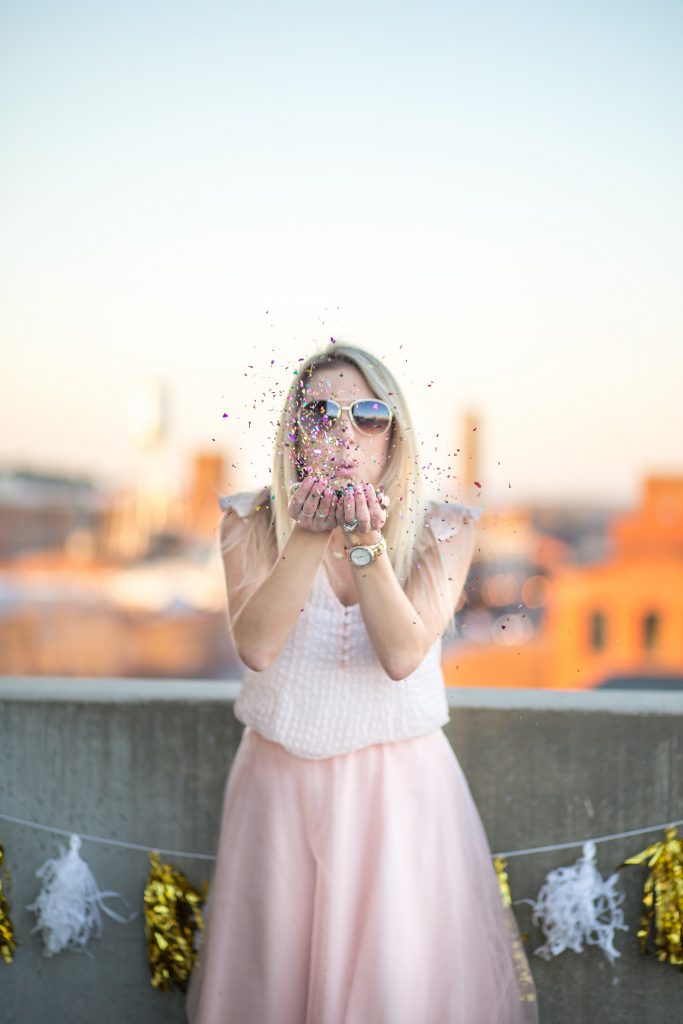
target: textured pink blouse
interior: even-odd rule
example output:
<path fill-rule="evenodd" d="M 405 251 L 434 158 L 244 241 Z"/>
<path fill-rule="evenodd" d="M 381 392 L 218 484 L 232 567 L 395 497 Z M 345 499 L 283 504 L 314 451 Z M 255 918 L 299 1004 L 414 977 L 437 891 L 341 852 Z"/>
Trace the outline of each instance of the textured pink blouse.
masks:
<path fill-rule="evenodd" d="M 234 710 L 237 719 L 301 758 L 319 759 L 350 752 L 375 743 L 394 742 L 429 733 L 448 722 L 449 713 L 441 664 L 441 638 L 436 641 L 417 669 L 400 682 L 389 678 L 377 657 L 364 624 L 359 604 L 344 607 L 334 592 L 325 568 L 321 563 L 304 609 L 278 657 L 267 669 L 259 672 L 246 668 Z M 456 534 L 464 520 L 477 521 L 483 509 L 453 502 L 430 502 L 425 513 L 425 522 L 439 541 Z M 249 514 L 260 492 L 244 492 L 219 498 L 221 509 L 233 508 L 241 517 Z"/>

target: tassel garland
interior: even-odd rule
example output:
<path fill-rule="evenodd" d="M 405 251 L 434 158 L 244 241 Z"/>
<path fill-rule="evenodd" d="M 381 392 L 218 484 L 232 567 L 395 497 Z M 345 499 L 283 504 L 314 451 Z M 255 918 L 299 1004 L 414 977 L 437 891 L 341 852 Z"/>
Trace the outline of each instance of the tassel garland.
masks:
<path fill-rule="evenodd" d="M 195 939 L 205 926 L 199 905 L 206 901 L 208 893 L 208 882 L 203 882 L 199 892 L 193 889 L 182 872 L 168 864 L 160 864 L 158 852 L 152 851 L 149 856 L 152 865 L 144 892 L 145 927 L 152 986 L 164 991 L 169 989 L 175 984 L 184 992 L 197 955 Z"/>
<path fill-rule="evenodd" d="M 659 961 L 683 966 L 683 841 L 677 837 L 677 828 L 670 827 L 665 830 L 665 839 L 649 846 L 641 852 L 625 860 L 621 866 L 646 863 L 650 870 L 645 882 L 641 925 L 637 933 L 641 954 L 655 953 Z"/>
<path fill-rule="evenodd" d="M 85 948 L 91 936 L 101 937 L 102 931 L 101 911 L 123 924 L 139 915 L 135 911 L 127 920 L 106 906 L 103 901 L 105 897 L 122 895 L 112 891 L 100 892 L 95 879 L 89 867 L 79 856 L 81 838 L 72 833 L 68 852 L 61 847 L 61 857 L 54 859 L 49 859 L 35 871 L 36 876 L 44 881 L 36 900 L 26 908 L 35 911 L 37 922 L 31 933 L 41 931 L 44 942 L 43 956 L 50 957 L 66 949 L 93 955 Z"/>
<path fill-rule="evenodd" d="M 569 948 L 578 953 L 583 951 L 583 943 L 600 946 L 611 964 L 621 954 L 614 948 L 614 932 L 616 928 L 629 930 L 623 922 L 623 912 L 618 908 L 624 899 L 624 894 L 615 892 L 618 875 L 614 874 L 604 881 L 595 864 L 596 845 L 590 840 L 583 844 L 583 855 L 574 866 L 561 867 L 550 872 L 535 901 L 523 899 L 517 902 L 527 902 L 533 907 L 532 922 L 540 925 L 547 941 L 535 950 L 535 954 L 547 960 Z"/>
<path fill-rule="evenodd" d="M 5 874 L 7 881 L 7 889 L 8 893 L 11 883 L 11 878 L 8 870 L 4 862 L 4 848 L 0 842 L 0 953 L 6 963 L 12 963 L 13 955 L 17 944 L 14 935 L 13 925 L 9 913 L 9 906 L 3 891 L 2 875 Z"/>
<path fill-rule="evenodd" d="M 494 857 L 493 862 L 494 867 L 498 880 L 503 906 L 510 907 L 512 903 L 507 871 L 507 864 L 506 860 L 500 857 Z"/>

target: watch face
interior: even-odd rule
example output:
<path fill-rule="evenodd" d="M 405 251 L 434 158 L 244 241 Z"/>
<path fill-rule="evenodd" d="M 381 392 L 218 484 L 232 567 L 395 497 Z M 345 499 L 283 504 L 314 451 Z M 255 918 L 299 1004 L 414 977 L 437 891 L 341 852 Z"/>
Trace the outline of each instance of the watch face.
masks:
<path fill-rule="evenodd" d="M 371 552 L 366 547 L 358 547 L 351 550 L 350 557 L 354 565 L 362 567 L 370 564 L 373 560 Z"/>

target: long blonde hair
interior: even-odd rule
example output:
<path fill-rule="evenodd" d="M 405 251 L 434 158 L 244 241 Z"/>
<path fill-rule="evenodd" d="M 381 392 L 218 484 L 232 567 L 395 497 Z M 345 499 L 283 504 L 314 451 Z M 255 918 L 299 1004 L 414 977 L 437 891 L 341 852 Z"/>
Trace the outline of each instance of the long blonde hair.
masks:
<path fill-rule="evenodd" d="M 446 572 L 430 530 L 424 528 L 424 507 L 422 497 L 422 478 L 419 462 L 417 439 L 405 397 L 397 381 L 387 366 L 365 349 L 345 342 L 333 342 L 309 356 L 295 371 L 278 420 L 273 455 L 271 485 L 261 493 L 250 521 L 250 528 L 235 541 L 241 546 L 244 557 L 244 585 L 248 580 L 250 565 L 254 577 L 263 571 L 260 567 L 267 552 L 275 545 L 278 555 L 282 552 L 295 523 L 288 513 L 291 486 L 300 479 L 296 462 L 298 438 L 296 416 L 305 388 L 305 379 L 318 367 L 345 360 L 359 370 L 376 397 L 388 403 L 393 413 L 389 444 L 389 455 L 379 481 L 390 500 L 389 513 L 382 531 L 387 541 L 387 553 L 400 585 L 411 599 L 420 591 L 443 612 L 443 621 L 454 613 Z M 223 553 L 232 546 L 228 537 L 220 545 Z"/>

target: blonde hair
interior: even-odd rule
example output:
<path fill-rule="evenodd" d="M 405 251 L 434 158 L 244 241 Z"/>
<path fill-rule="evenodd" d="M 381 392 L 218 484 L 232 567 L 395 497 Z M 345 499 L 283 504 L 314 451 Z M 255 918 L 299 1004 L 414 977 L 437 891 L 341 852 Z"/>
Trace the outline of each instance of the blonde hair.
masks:
<path fill-rule="evenodd" d="M 245 531 L 236 531 L 233 538 L 224 536 L 221 529 L 221 551 L 225 552 L 238 544 L 242 547 L 244 571 L 242 587 L 261 574 L 265 554 L 275 546 L 278 554 L 282 552 L 296 522 L 288 514 L 291 486 L 300 479 L 297 470 L 297 440 L 296 413 L 302 400 L 306 377 L 319 367 L 345 361 L 358 368 L 376 397 L 388 403 L 393 413 L 389 442 L 389 455 L 379 481 L 390 500 L 389 513 L 382 531 L 387 543 L 387 553 L 401 587 L 412 600 L 419 592 L 437 606 L 443 622 L 448 618 L 447 635 L 452 627 L 454 609 L 446 572 L 431 530 L 424 528 L 421 474 L 416 435 L 404 395 L 397 381 L 385 364 L 361 347 L 343 342 L 333 342 L 308 357 L 296 370 L 286 396 L 278 422 L 273 455 L 271 484 L 261 492 Z"/>

